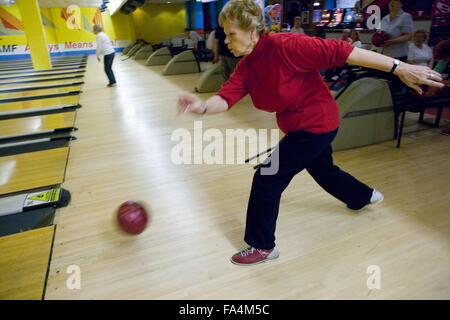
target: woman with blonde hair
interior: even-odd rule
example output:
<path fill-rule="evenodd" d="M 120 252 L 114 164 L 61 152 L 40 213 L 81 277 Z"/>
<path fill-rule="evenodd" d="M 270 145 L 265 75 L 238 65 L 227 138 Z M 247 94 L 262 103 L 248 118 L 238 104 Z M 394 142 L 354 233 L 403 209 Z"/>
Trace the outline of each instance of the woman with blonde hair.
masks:
<path fill-rule="evenodd" d="M 333 163 L 331 143 L 336 135 L 339 124 L 339 112 L 336 102 L 322 78 L 319 70 L 341 66 L 347 63 L 394 73 L 408 85 L 421 93 L 420 84 L 442 87 L 440 74 L 426 67 L 409 65 L 374 52 L 355 47 L 343 41 L 313 37 L 301 34 L 287 33 L 268 34 L 265 25 L 262 10 L 253 0 L 231 0 L 223 7 L 218 20 L 224 28 L 226 36 L 225 42 L 235 56 L 243 56 L 233 73 L 217 94 L 204 101 L 193 93 L 180 93 L 178 101 L 178 113 L 188 112 L 195 114 L 214 114 L 226 111 L 249 93 L 256 108 L 269 112 L 274 112 L 280 129 L 285 133 L 275 150 L 255 172 L 248 204 L 245 235 L 244 240 L 250 247 L 231 256 L 231 262 L 240 265 L 251 265 L 277 258 L 279 253 L 275 241 L 275 231 L 281 196 L 293 177 L 305 169 L 322 188 L 353 210 L 360 210 L 367 205 L 382 202 L 383 195 L 342 170 Z"/>
<path fill-rule="evenodd" d="M 433 53 L 431 48 L 425 43 L 427 39 L 427 34 L 425 30 L 420 29 L 413 32 L 413 37 L 414 43 L 410 43 L 407 62 L 411 64 L 424 66 L 433 67 Z"/>

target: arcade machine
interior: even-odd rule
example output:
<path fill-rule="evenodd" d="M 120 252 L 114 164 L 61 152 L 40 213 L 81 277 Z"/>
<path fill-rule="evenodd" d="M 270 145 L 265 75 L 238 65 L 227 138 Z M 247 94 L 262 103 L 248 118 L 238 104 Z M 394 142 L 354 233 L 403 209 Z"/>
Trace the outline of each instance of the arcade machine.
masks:
<path fill-rule="evenodd" d="M 324 11 L 323 9 L 320 20 L 318 24 L 316 24 L 316 27 L 318 27 L 322 28 L 327 26 L 330 22 L 331 18 L 332 10 L 325 9 Z"/>
<path fill-rule="evenodd" d="M 364 26 L 364 12 L 361 10 L 356 10 L 356 12 L 354 18 L 353 28 L 356 30 L 363 30 Z"/>
<path fill-rule="evenodd" d="M 355 18 L 357 13 L 357 9 L 346 9 L 344 14 L 342 23 L 341 23 L 340 27 L 344 29 L 353 29 L 354 27 Z"/>
<path fill-rule="evenodd" d="M 313 24 L 317 26 L 320 23 L 322 14 L 322 10 L 314 10 L 313 13 Z"/>
<path fill-rule="evenodd" d="M 344 9 L 333 9 L 332 11 L 331 18 L 332 16 L 331 21 L 328 25 L 327 27 L 330 28 L 340 28 L 340 25 L 343 19 Z"/>

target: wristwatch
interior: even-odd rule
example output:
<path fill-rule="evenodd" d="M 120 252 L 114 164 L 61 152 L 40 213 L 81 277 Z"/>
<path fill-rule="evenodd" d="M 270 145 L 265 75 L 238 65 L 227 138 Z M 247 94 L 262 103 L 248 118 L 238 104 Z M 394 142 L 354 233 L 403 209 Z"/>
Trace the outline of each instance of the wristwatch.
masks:
<path fill-rule="evenodd" d="M 394 59 L 393 64 L 393 66 L 390 72 L 391 73 L 393 73 L 397 67 L 400 63 L 400 60 L 396 59 Z"/>

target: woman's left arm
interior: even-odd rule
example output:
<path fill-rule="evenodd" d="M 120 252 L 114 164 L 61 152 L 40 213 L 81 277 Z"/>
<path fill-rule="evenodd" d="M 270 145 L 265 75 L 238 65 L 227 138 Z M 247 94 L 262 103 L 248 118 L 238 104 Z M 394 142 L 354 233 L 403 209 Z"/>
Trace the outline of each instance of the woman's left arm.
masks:
<path fill-rule="evenodd" d="M 441 75 L 428 67 L 415 65 L 411 65 L 406 63 L 400 62 L 394 72 L 404 83 L 415 90 L 420 94 L 422 94 L 422 90 L 419 85 L 427 85 L 440 88 L 444 86 L 442 79 Z M 393 58 L 367 50 L 355 47 L 347 58 L 346 63 L 375 69 L 386 72 L 390 72 L 393 66 Z"/>

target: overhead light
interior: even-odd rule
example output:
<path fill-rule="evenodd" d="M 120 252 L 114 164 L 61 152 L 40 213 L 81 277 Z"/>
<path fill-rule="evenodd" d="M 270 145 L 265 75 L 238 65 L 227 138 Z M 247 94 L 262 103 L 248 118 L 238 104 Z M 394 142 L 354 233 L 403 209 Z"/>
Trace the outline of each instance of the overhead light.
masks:
<path fill-rule="evenodd" d="M 314 2 L 313 5 L 315 7 L 320 6 L 320 2 Z"/>
<path fill-rule="evenodd" d="M 107 0 L 103 0 L 103 4 L 108 4 L 110 2 Z"/>
<path fill-rule="evenodd" d="M 104 4 L 102 4 L 100 8 L 104 10 L 108 7 Z"/>

